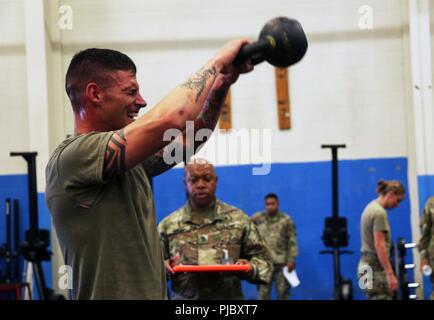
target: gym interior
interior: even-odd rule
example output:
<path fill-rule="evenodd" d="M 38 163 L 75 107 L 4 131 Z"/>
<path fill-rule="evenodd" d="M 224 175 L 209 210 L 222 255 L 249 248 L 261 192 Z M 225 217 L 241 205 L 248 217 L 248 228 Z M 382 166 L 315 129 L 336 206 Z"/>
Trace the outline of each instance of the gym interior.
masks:
<path fill-rule="evenodd" d="M 434 195 L 434 143 L 434 109 L 432 83 L 434 49 L 434 0 L 240 0 L 236 1 L 162 0 L 157 1 L 125 0 L 0 0 L 0 67 L 4 75 L 0 80 L 1 103 L 0 132 L 0 283 L 2 299 L 44 299 L 44 289 L 50 288 L 56 296 L 71 297 L 64 285 L 65 264 L 46 198 L 45 169 L 52 153 L 67 136 L 74 134 L 74 116 L 65 87 L 65 75 L 74 54 L 87 48 L 108 48 L 126 53 L 137 66 L 136 78 L 148 106 L 139 113 L 144 117 L 169 92 L 198 70 L 229 40 L 240 38 L 260 41 L 259 34 L 266 23 L 277 16 L 295 19 L 302 25 L 309 46 L 300 61 L 285 67 L 276 66 L 266 61 L 256 64 L 252 72 L 243 75 L 232 85 L 216 130 L 197 155 L 214 163 L 218 178 L 216 198 L 240 209 L 249 216 L 264 209 L 264 195 L 272 193 L 278 194 L 280 210 L 288 213 L 296 226 L 298 249 L 296 271 L 300 284 L 291 289 L 290 300 L 367 299 L 357 273 L 361 252 L 361 215 L 366 205 L 376 197 L 377 181 L 399 180 L 405 188 L 405 197 L 398 207 L 388 211 L 392 245 L 391 263 L 400 284 L 394 299 L 429 299 L 432 291 L 431 280 L 421 270 L 418 246 L 421 236 L 421 217 L 427 200 Z M 183 161 L 175 167 L 151 179 L 157 223 L 186 204 Z M 257 285 L 242 280 L 244 299 L 258 300 Z M 38 243 L 31 243 L 24 233 L 33 228 L 31 220 L 38 222 Z M 344 218 L 338 229 L 329 217 Z M 17 294 L 13 283 L 23 285 Z"/>

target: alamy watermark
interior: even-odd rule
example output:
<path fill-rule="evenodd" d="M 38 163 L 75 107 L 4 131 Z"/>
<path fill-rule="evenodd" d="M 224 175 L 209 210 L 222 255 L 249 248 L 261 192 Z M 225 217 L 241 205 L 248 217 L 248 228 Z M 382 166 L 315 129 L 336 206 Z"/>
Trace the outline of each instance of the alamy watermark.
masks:
<path fill-rule="evenodd" d="M 58 11 L 59 15 L 59 18 L 57 22 L 59 29 L 64 30 L 72 30 L 73 26 L 73 10 L 71 6 L 67 5 L 63 5 L 59 7 Z"/>
<path fill-rule="evenodd" d="M 58 285 L 59 289 L 65 290 L 68 289 L 72 289 L 73 287 L 73 270 L 71 266 L 67 265 L 61 265 L 58 270 L 59 279 L 58 280 Z"/>
<path fill-rule="evenodd" d="M 371 6 L 367 5 L 363 5 L 359 7 L 358 12 L 360 16 L 358 21 L 358 25 L 359 29 L 364 30 L 372 30 L 373 28 L 374 23 L 373 14 L 373 9 Z"/>
<path fill-rule="evenodd" d="M 191 146 L 206 142 L 199 153 L 201 157 L 204 157 L 214 164 L 232 165 L 247 164 L 259 165 L 252 168 L 252 175 L 266 175 L 270 173 L 271 169 L 271 129 L 251 129 L 215 130 L 215 131 L 205 128 L 200 129 L 195 132 L 194 125 L 194 121 L 187 121 L 186 125 L 185 134 L 186 139 L 185 144 Z M 182 162 L 185 159 L 190 159 L 193 155 L 193 148 L 180 148 L 178 144 L 172 143 L 167 146 L 163 157 L 166 164 L 171 165 Z M 167 129 L 163 136 L 163 141 L 172 141 L 183 133 L 177 129 Z"/>
<path fill-rule="evenodd" d="M 359 280 L 359 288 L 363 290 L 369 290 L 373 289 L 373 269 L 368 265 L 363 265 L 358 268 Z"/>

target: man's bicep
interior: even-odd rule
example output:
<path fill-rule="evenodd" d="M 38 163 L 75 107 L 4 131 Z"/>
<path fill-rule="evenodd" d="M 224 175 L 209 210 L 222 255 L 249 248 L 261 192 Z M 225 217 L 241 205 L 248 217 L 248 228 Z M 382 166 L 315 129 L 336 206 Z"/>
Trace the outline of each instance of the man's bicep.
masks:
<path fill-rule="evenodd" d="M 162 146 L 160 150 L 146 158 L 146 154 L 159 145 L 163 145 L 163 142 L 156 142 L 155 136 L 151 131 L 141 137 L 130 133 L 128 126 L 123 129 L 114 132 L 108 141 L 105 153 L 104 162 L 104 167 L 103 171 L 105 180 L 114 175 L 119 174 L 142 162 L 143 165 L 149 176 L 155 176 L 164 172 L 183 160 L 183 145 L 178 142 L 178 139 L 166 147 Z"/>
<path fill-rule="evenodd" d="M 123 129 L 115 132 L 110 138 L 107 144 L 105 154 L 104 161 L 103 174 L 105 180 L 116 174 L 123 173 L 126 169 L 126 140 Z"/>
<path fill-rule="evenodd" d="M 111 132 L 106 132 L 102 133 L 92 133 L 80 136 L 69 143 L 61 152 L 57 161 L 57 169 L 62 180 L 65 188 L 76 187 L 80 187 L 86 185 L 94 185 L 104 183 L 103 172 L 107 144 L 112 134 Z"/>

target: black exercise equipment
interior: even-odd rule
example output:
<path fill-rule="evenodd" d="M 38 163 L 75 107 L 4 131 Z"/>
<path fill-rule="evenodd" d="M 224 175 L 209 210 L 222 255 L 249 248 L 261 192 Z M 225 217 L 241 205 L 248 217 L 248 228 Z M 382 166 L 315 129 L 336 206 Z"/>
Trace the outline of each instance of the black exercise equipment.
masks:
<path fill-rule="evenodd" d="M 19 298 L 20 294 L 16 294 L 17 290 L 21 290 L 20 268 L 20 249 L 19 238 L 20 234 L 19 219 L 19 201 L 15 199 L 6 198 L 5 203 L 5 213 L 6 241 L 0 248 L 0 258 L 3 258 L 5 268 L 0 277 L 0 292 L 5 292 L 5 294 L 0 297 L 0 299 L 13 299 L 10 293 L 15 291 L 15 299 Z"/>
<path fill-rule="evenodd" d="M 347 145 L 322 145 L 321 148 L 330 148 L 332 152 L 332 201 L 333 209 L 332 217 L 325 218 L 325 224 L 322 239 L 326 247 L 334 248 L 331 250 L 323 250 L 319 252 L 322 254 L 333 254 L 334 280 L 334 296 L 336 300 L 352 300 L 352 281 L 342 277 L 340 270 L 340 254 L 352 254 L 352 251 L 344 250 L 340 250 L 340 248 L 348 246 L 349 238 L 347 226 L 347 219 L 344 217 L 339 217 L 338 184 L 338 165 L 337 152 L 339 148 L 345 148 Z"/>
<path fill-rule="evenodd" d="M 406 242 L 404 238 L 399 238 L 397 243 L 391 247 L 394 249 L 394 254 L 393 256 L 395 260 L 395 272 L 397 279 L 399 283 L 399 289 L 396 293 L 396 298 L 403 300 L 409 300 L 410 292 L 408 285 L 409 284 L 407 271 L 405 268 L 405 262 L 406 250 L 405 246 Z"/>
<path fill-rule="evenodd" d="M 47 249 L 50 244 L 49 237 L 49 231 L 39 229 L 37 192 L 36 169 L 36 160 L 37 152 L 11 152 L 9 156 L 21 156 L 27 161 L 28 175 L 28 188 L 29 210 L 29 230 L 26 231 L 25 236 L 25 240 L 21 247 L 21 252 L 26 260 L 30 262 L 32 265 L 38 291 L 39 299 L 44 300 L 53 300 L 64 299 L 63 295 L 56 295 L 53 290 L 47 287 L 41 264 L 42 261 L 49 261 L 51 258 L 51 252 Z"/>
<path fill-rule="evenodd" d="M 20 242 L 19 209 L 19 202 L 16 198 L 13 201 L 13 208 L 12 213 L 13 211 L 14 239 L 14 248 L 12 256 L 13 262 L 14 268 L 13 266 L 14 274 L 13 278 L 14 282 L 18 283 L 21 281 L 20 276 Z"/>
<path fill-rule="evenodd" d="M 250 57 L 253 65 L 257 64 L 265 60 L 272 65 L 278 67 L 287 67 L 296 63 L 301 60 L 307 51 L 308 43 L 305 34 L 301 25 L 297 20 L 284 17 L 278 17 L 269 21 L 262 29 L 259 36 L 259 40 L 250 44 L 244 46 L 240 51 L 234 63 L 238 64 Z"/>
<path fill-rule="evenodd" d="M 8 284 L 12 282 L 12 254 L 13 256 L 12 249 L 12 240 L 11 242 L 12 234 L 11 209 L 11 199 L 7 198 L 5 202 L 5 218 L 6 236 L 6 240 L 4 244 L 0 248 L 0 257 L 4 259 L 5 267 L 5 271 L 1 278 L 1 282 Z"/>
<path fill-rule="evenodd" d="M 406 260 L 407 250 L 413 249 L 417 247 L 416 243 L 407 243 L 405 238 L 400 237 L 396 244 L 392 244 L 391 249 L 391 262 L 394 267 L 395 274 L 399 283 L 399 289 L 394 295 L 394 299 L 401 300 L 409 300 L 416 299 L 416 293 L 413 291 L 421 285 L 416 282 L 410 282 L 408 272 L 408 270 L 413 270 L 415 267 L 415 263 L 407 264 L 405 260 Z"/>

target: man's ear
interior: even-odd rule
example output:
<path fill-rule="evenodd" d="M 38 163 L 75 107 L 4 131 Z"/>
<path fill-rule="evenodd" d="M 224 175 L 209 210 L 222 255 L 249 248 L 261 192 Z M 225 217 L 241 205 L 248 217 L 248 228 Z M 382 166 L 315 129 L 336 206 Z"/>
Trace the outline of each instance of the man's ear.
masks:
<path fill-rule="evenodd" d="M 186 198 L 188 201 L 189 197 L 189 196 L 186 177 L 184 174 L 183 183 L 184 181 L 185 191 Z"/>
<path fill-rule="evenodd" d="M 87 99 L 94 103 L 100 103 L 102 98 L 101 92 L 101 88 L 94 82 L 91 82 L 86 85 L 85 92 Z"/>

